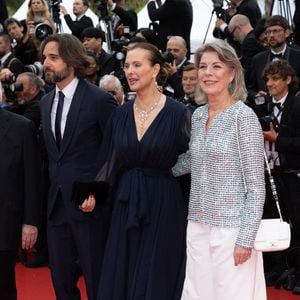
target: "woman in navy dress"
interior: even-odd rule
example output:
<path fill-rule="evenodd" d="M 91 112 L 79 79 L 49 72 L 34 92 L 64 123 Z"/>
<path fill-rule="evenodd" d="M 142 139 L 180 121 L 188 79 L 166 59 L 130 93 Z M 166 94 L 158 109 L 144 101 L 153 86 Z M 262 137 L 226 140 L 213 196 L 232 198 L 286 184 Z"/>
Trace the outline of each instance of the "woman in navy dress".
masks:
<path fill-rule="evenodd" d="M 98 299 L 104 300 L 135 300 L 139 299 L 156 300 L 173 300 L 180 299 L 184 279 L 185 259 L 185 248 L 186 216 L 182 195 L 178 182 L 172 175 L 171 168 L 176 163 L 178 155 L 187 150 L 189 139 L 189 126 L 190 120 L 189 113 L 183 105 L 163 95 L 157 87 L 165 73 L 161 54 L 155 46 L 147 43 L 138 43 L 128 51 L 124 68 L 126 77 L 131 90 L 136 92 L 136 99 L 117 108 L 113 114 L 106 132 L 109 143 L 103 145 L 103 149 L 109 149 L 110 157 L 114 156 L 114 164 L 119 166 L 114 186 L 113 207 L 112 219 L 105 252 L 98 292 Z"/>

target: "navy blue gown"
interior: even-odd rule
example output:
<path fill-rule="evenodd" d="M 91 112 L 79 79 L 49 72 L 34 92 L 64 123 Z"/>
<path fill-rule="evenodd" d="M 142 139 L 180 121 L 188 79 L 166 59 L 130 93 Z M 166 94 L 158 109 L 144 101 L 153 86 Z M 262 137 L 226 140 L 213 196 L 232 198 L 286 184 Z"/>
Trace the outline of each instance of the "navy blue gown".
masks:
<path fill-rule="evenodd" d="M 114 157 L 120 167 L 114 189 L 114 198 L 112 218 L 103 263 L 98 292 L 98 300 L 180 300 L 183 285 L 185 268 L 185 250 L 186 216 L 182 194 L 177 179 L 172 176 L 171 168 L 176 163 L 178 155 L 186 151 L 188 147 L 190 118 L 188 110 L 181 104 L 168 97 L 164 106 L 139 142 L 137 136 L 133 111 L 133 102 L 128 103 L 116 109 L 107 128 L 108 140 L 112 141 Z M 110 148 L 104 144 L 103 148 Z"/>

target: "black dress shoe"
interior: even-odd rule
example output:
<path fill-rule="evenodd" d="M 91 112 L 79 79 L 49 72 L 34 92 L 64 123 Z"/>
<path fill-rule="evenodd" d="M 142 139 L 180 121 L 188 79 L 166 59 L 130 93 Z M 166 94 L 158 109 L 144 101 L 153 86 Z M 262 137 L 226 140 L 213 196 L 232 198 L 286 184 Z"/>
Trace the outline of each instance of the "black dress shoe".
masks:
<path fill-rule="evenodd" d="M 297 281 L 293 289 L 293 292 L 291 293 L 295 294 L 300 295 L 300 281 Z"/>
<path fill-rule="evenodd" d="M 28 268 L 36 268 L 41 267 L 48 266 L 49 262 L 48 261 L 48 257 L 45 253 L 39 252 L 35 252 L 33 256 L 24 263 L 24 266 Z"/>
<path fill-rule="evenodd" d="M 274 271 L 269 271 L 271 272 L 265 272 L 265 278 L 266 286 L 269 287 L 274 286 L 276 282 L 280 275 L 280 274 Z"/>

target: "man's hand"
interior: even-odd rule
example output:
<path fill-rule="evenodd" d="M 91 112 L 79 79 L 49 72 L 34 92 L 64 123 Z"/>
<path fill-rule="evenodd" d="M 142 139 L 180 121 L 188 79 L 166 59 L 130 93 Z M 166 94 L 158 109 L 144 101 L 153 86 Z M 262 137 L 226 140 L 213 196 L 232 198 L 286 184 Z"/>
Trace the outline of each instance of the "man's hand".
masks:
<path fill-rule="evenodd" d="M 78 207 L 84 212 L 92 212 L 94 210 L 96 202 L 94 195 L 90 195 L 87 199 L 85 199 L 83 203 Z"/>
<path fill-rule="evenodd" d="M 216 22 L 215 23 L 215 27 L 219 29 L 220 29 L 223 24 L 227 24 L 220 18 L 217 18 Z"/>
<path fill-rule="evenodd" d="M 67 15 L 68 13 L 66 7 L 61 4 L 59 6 L 60 10 L 63 15 Z"/>
<path fill-rule="evenodd" d="M 170 76 L 171 76 L 177 72 L 177 70 L 175 61 L 174 59 L 173 63 L 167 63 L 166 61 L 165 66 L 169 75 Z"/>
<path fill-rule="evenodd" d="M 270 122 L 270 130 L 266 131 L 263 131 L 263 135 L 265 140 L 268 141 L 273 142 L 275 143 L 277 139 L 277 134 L 275 130 L 274 129 L 272 122 Z"/>
<path fill-rule="evenodd" d="M 248 260 L 251 256 L 252 249 L 248 248 L 246 248 L 239 246 L 235 246 L 233 255 L 234 257 L 234 265 L 237 266 L 240 264 L 242 264 Z"/>
<path fill-rule="evenodd" d="M 14 76 L 14 74 L 9 70 L 11 69 L 5 68 L 1 70 L 0 75 L 0 81 L 7 81 L 11 80 Z"/>
<path fill-rule="evenodd" d="M 38 230 L 36 226 L 31 225 L 23 224 L 22 229 L 22 249 L 29 249 L 33 247 L 36 242 L 38 234 Z"/>

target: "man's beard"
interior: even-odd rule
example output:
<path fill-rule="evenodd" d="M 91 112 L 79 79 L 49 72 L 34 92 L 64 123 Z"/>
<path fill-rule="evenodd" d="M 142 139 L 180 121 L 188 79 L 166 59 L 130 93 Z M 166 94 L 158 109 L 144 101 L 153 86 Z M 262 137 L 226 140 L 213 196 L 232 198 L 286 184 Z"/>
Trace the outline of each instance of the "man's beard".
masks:
<path fill-rule="evenodd" d="M 62 81 L 67 78 L 70 74 L 70 69 L 68 68 L 65 69 L 59 72 L 51 71 L 45 71 L 45 81 L 50 84 L 57 83 Z"/>
<path fill-rule="evenodd" d="M 270 41 L 270 45 L 272 49 L 277 49 L 282 47 L 286 42 L 285 41 L 283 42 L 273 42 L 275 43 L 271 42 Z"/>

